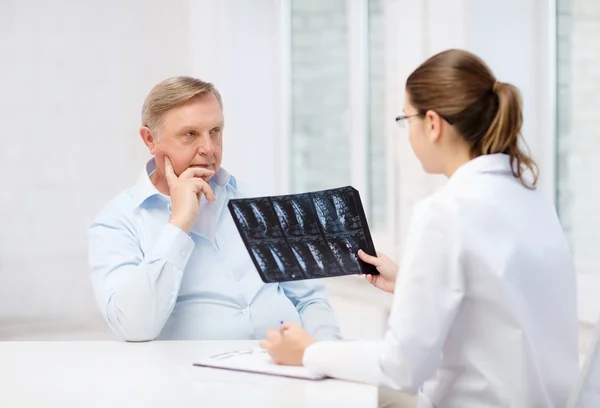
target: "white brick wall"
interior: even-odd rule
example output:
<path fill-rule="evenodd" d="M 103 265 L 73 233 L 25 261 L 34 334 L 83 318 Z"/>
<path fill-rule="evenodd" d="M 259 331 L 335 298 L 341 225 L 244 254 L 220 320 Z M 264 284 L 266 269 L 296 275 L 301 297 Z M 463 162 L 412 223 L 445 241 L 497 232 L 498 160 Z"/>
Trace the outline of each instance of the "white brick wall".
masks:
<path fill-rule="evenodd" d="M 348 185 L 350 181 L 349 106 L 349 65 L 348 14 L 346 0 L 316 1 L 293 0 L 291 10 L 292 27 L 291 36 L 291 99 L 292 132 L 291 139 L 292 178 L 292 191 L 316 190 Z"/>
<path fill-rule="evenodd" d="M 293 0 L 291 4 L 291 77 L 292 85 L 291 105 L 292 127 L 290 156 L 292 160 L 292 191 L 317 190 L 351 184 L 351 158 L 350 126 L 351 121 L 350 100 L 350 60 L 351 48 L 348 18 L 348 0 L 315 1 Z M 364 136 L 369 139 L 367 156 L 370 160 L 367 166 L 370 198 L 369 202 L 371 227 L 377 229 L 386 226 L 387 182 L 385 121 L 394 119 L 384 117 L 385 109 L 384 0 L 369 0 L 367 25 L 368 69 L 368 134 Z"/>
<path fill-rule="evenodd" d="M 380 230 L 385 229 L 388 222 L 387 217 L 388 184 L 387 161 L 391 158 L 386 149 L 386 122 L 391 122 L 395 118 L 386 116 L 386 94 L 389 84 L 385 75 L 386 53 L 389 45 L 386 40 L 385 13 L 385 0 L 368 0 L 368 18 L 369 90 L 369 161 L 370 222 L 373 229 Z"/>
<path fill-rule="evenodd" d="M 560 0 L 558 4 L 558 112 L 558 204 L 562 223 L 568 234 L 574 254 L 579 277 L 580 297 L 580 316 L 587 321 L 594 322 L 600 315 L 600 251 L 598 245 L 600 241 L 600 132 L 597 120 L 600 108 L 600 4 L 597 0 Z"/>
<path fill-rule="evenodd" d="M 557 56 L 558 60 L 557 75 L 557 106 L 558 110 L 557 131 L 558 135 L 557 146 L 558 165 L 557 180 L 557 205 L 562 225 L 569 237 L 571 233 L 571 216 L 572 192 L 570 187 L 569 160 L 571 133 L 571 61 L 571 45 L 572 13 L 571 0 L 562 0 L 557 2 Z"/>

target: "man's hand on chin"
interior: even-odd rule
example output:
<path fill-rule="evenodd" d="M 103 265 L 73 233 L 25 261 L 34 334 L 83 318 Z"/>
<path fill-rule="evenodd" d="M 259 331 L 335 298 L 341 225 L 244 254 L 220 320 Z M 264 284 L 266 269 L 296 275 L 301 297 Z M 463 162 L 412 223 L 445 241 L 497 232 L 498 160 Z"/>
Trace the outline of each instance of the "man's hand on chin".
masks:
<path fill-rule="evenodd" d="M 210 186 L 205 180 L 214 175 L 214 171 L 203 167 L 189 167 L 178 176 L 174 172 L 170 159 L 165 154 L 165 174 L 169 189 L 172 205 L 172 214 L 169 222 L 182 230 L 188 234 L 199 212 L 199 201 L 203 193 L 208 201 L 215 201 L 215 196 Z"/>

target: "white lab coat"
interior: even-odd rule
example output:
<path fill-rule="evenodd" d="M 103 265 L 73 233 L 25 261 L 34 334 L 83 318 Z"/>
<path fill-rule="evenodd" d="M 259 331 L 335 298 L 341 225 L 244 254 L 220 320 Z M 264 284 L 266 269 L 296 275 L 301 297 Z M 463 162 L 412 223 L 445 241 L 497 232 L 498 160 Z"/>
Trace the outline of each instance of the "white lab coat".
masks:
<path fill-rule="evenodd" d="M 508 155 L 498 154 L 476 158 L 458 169 L 442 190 L 420 203 L 415 210 L 400 268 L 387 332 L 383 341 L 374 342 L 320 342 L 308 347 L 303 362 L 311 372 L 419 393 L 419 407 L 461 408 L 482 407 L 563 407 L 578 374 L 578 353 L 575 274 L 573 260 L 554 208 L 541 192 L 525 188 L 511 173 Z"/>

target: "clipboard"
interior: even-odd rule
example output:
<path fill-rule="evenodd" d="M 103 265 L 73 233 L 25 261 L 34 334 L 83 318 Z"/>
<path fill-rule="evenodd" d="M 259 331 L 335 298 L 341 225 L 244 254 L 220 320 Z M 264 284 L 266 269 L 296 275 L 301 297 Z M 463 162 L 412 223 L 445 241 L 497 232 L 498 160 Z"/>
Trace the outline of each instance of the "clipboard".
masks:
<path fill-rule="evenodd" d="M 275 364 L 265 350 L 237 350 L 224 353 L 197 361 L 193 365 L 199 367 L 204 367 L 236 371 L 251 373 L 309 380 L 322 380 L 326 378 L 325 376 L 311 374 L 305 367 L 299 366 L 287 366 Z"/>
<path fill-rule="evenodd" d="M 365 263 L 358 258 L 357 251 L 361 249 L 370 255 L 376 256 L 375 250 L 359 192 L 351 186 L 308 193 L 252 198 L 231 199 L 228 204 L 228 208 L 249 254 L 262 280 L 266 283 L 271 283 L 359 274 L 379 274 L 375 267 Z"/>

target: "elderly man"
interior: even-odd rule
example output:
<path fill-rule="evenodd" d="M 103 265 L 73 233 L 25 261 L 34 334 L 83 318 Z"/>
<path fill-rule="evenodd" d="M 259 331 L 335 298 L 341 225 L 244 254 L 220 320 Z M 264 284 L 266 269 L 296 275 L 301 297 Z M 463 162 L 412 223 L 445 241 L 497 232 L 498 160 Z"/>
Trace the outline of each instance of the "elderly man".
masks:
<path fill-rule="evenodd" d="M 301 323 L 308 332 L 319 339 L 336 339 L 340 337 L 335 317 L 326 297 L 323 285 L 316 281 L 302 281 L 268 285 L 262 282 L 244 246 L 227 208 L 228 199 L 243 197 L 244 191 L 233 177 L 221 166 L 224 119 L 220 94 L 211 84 L 189 77 L 174 77 L 157 84 L 148 95 L 143 105 L 140 135 L 152 156 L 136 184 L 113 199 L 98 215 L 89 229 L 89 257 L 94 292 L 102 313 L 116 336 L 129 341 L 144 341 L 156 339 L 261 339 L 267 330 L 279 327 L 281 321 Z"/>

